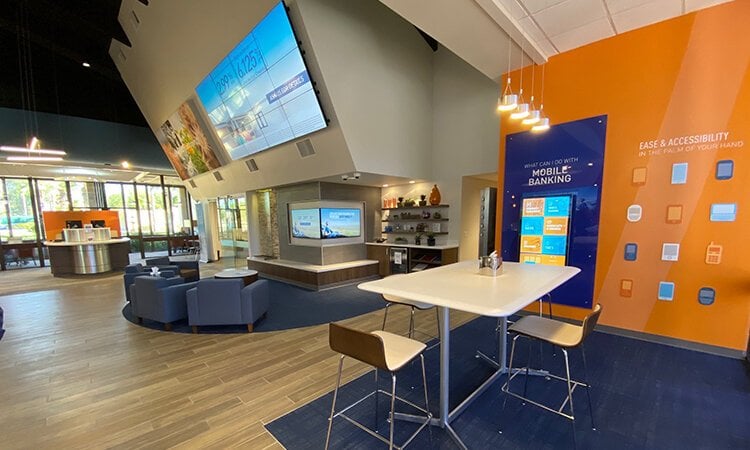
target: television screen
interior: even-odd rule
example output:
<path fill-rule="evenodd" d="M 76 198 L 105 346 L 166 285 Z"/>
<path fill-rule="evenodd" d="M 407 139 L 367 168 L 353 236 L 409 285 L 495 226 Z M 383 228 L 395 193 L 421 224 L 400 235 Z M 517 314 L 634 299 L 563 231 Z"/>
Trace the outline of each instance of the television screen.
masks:
<path fill-rule="evenodd" d="M 94 229 L 95 228 L 104 228 L 106 227 L 106 223 L 105 220 L 91 220 L 90 222 Z"/>
<path fill-rule="evenodd" d="M 325 239 L 346 238 L 357 237 L 361 236 L 361 219 L 360 221 L 361 210 L 357 208 L 321 208 L 320 211 L 321 236 Z"/>
<path fill-rule="evenodd" d="M 196 92 L 227 152 L 235 160 L 321 129 L 326 127 L 326 122 L 304 62 L 283 3 L 278 3 L 196 88 Z"/>
<path fill-rule="evenodd" d="M 556 196 L 534 197 L 523 198 L 521 216 L 520 245 L 520 251 L 519 262 L 530 264 L 566 265 L 571 211 L 571 195 L 558 195 Z"/>
<path fill-rule="evenodd" d="M 311 208 L 307 209 L 290 209 L 290 218 L 293 238 L 308 239 L 321 239 L 320 213 L 318 208 Z"/>
<path fill-rule="evenodd" d="M 66 225 L 66 228 L 82 228 L 83 226 L 82 221 L 80 220 L 67 220 L 65 221 Z"/>

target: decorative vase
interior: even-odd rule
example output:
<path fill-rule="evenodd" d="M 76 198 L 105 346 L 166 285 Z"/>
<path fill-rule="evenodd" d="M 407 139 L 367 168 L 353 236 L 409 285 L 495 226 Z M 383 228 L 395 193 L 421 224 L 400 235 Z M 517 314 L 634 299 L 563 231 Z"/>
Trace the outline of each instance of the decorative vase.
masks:
<path fill-rule="evenodd" d="M 416 236 L 415 239 L 415 245 L 421 245 L 421 236 Z"/>
<path fill-rule="evenodd" d="M 430 194 L 429 201 L 431 205 L 439 205 L 441 201 L 441 195 L 439 190 L 436 184 L 435 184 L 432 189 Z"/>
<path fill-rule="evenodd" d="M 396 206 L 399 208 L 403 207 L 404 206 L 403 201 L 404 201 L 404 197 L 398 197 L 398 202 Z"/>
<path fill-rule="evenodd" d="M 436 245 L 436 241 L 435 237 L 428 237 L 427 240 L 427 245 L 430 246 L 434 246 Z"/>
<path fill-rule="evenodd" d="M 427 196 L 423 194 L 419 196 L 421 197 L 420 198 L 419 205 L 420 206 L 422 207 L 427 205 L 426 197 Z"/>

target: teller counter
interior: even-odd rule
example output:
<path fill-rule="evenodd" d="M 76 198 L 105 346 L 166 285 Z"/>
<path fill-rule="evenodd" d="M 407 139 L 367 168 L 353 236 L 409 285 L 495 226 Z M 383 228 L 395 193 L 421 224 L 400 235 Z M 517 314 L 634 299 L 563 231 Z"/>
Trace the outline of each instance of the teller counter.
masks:
<path fill-rule="evenodd" d="M 50 265 L 53 276 L 76 274 L 86 275 L 121 270 L 129 263 L 130 238 L 118 238 L 117 239 L 97 240 L 82 242 L 45 242 L 44 245 L 48 247 Z"/>

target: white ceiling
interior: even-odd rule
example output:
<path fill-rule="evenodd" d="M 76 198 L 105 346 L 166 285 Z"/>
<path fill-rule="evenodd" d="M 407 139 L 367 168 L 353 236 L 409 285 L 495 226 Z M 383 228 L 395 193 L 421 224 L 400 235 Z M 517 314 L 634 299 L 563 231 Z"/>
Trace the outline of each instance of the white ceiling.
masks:
<path fill-rule="evenodd" d="M 552 56 L 596 41 L 731 0 L 409 0 L 379 0 L 384 4 L 425 32 L 490 78 L 497 80 L 508 68 L 508 35 L 513 41 L 510 68 L 514 69 L 527 65 L 530 59 L 540 64 Z M 522 58 L 518 48 L 522 48 L 526 56 Z"/>

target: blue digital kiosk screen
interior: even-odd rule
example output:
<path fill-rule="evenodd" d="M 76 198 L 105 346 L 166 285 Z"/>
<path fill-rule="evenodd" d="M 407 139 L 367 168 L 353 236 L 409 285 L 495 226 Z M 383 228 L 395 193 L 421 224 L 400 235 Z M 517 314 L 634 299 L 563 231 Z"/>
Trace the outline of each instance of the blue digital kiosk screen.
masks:
<path fill-rule="evenodd" d="M 566 259 L 570 226 L 571 210 L 571 195 L 559 195 L 558 196 L 528 197 L 523 199 L 521 214 L 520 249 L 519 261 L 528 264 L 566 265 Z"/>

